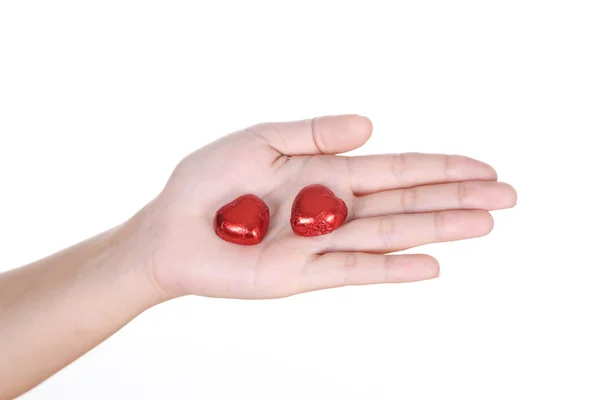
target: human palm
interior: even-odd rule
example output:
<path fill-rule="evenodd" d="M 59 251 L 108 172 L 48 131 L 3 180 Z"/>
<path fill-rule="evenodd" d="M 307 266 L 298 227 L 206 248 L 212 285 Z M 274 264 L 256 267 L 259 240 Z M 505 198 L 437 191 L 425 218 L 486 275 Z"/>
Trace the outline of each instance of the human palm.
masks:
<path fill-rule="evenodd" d="M 386 254 L 428 243 L 463 239 L 485 235 L 492 229 L 493 221 L 487 210 L 510 207 L 515 204 L 516 194 L 510 185 L 496 182 L 496 173 L 489 165 L 465 157 L 422 154 L 404 154 L 349 157 L 332 155 L 360 147 L 371 135 L 371 122 L 366 118 L 350 115 L 284 123 L 261 124 L 227 136 L 189 155 L 178 165 L 164 190 L 152 203 L 150 248 L 152 273 L 160 287 L 170 295 L 195 294 L 213 297 L 244 298 L 276 298 L 303 292 L 347 285 L 404 282 L 435 278 L 439 273 L 438 262 L 430 256 Z M 346 223 L 333 233 L 315 237 L 301 237 L 293 233 L 289 221 L 292 202 L 300 189 L 314 183 L 325 185 L 346 202 L 349 212 Z M 269 229 L 262 242 L 253 246 L 241 246 L 221 240 L 213 231 L 213 218 L 219 207 L 246 193 L 256 194 L 269 206 L 271 217 Z"/>

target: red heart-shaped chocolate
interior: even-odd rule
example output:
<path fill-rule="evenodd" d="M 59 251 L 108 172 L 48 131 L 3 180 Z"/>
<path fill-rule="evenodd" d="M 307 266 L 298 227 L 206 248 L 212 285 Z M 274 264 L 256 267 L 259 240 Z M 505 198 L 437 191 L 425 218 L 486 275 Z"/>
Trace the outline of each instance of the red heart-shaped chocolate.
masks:
<path fill-rule="evenodd" d="M 216 234 L 221 238 L 226 241 L 242 245 L 253 245 L 259 243 L 263 238 L 267 232 L 270 220 L 269 208 L 261 199 L 254 195 L 250 194 L 246 194 L 239 197 L 219 209 L 216 214 L 214 220 L 214 229 Z"/>
<path fill-rule="evenodd" d="M 300 191 L 293 202 L 290 221 L 293 231 L 297 234 L 303 236 L 316 236 L 330 233 L 342 225 L 346 218 L 348 213 L 347 207 L 343 200 L 339 198 L 329 189 L 324 186 L 315 184 L 307 186 Z"/>

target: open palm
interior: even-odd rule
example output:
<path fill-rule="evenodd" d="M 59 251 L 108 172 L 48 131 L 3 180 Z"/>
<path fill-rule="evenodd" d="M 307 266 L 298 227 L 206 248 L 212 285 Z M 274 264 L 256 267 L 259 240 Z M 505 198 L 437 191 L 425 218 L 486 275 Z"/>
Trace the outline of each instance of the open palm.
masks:
<path fill-rule="evenodd" d="M 171 295 L 194 294 L 215 297 L 244 298 L 267 298 L 282 297 L 303 292 L 347 285 L 417 281 L 436 277 L 439 272 L 438 261 L 427 255 L 389 255 L 385 254 L 428 243 L 463 239 L 485 235 L 492 229 L 493 221 L 487 210 L 510 207 L 515 204 L 516 194 L 510 185 L 496 182 L 497 174 L 486 164 L 466 157 L 428 154 L 402 154 L 349 157 L 333 155 L 360 147 L 370 138 L 372 128 L 369 120 L 358 115 L 324 117 L 298 122 L 261 124 L 227 136 L 191 154 L 178 165 L 163 192 L 151 204 L 152 213 L 150 249 L 154 276 L 161 288 Z M 346 223 L 331 234 L 314 237 L 301 237 L 294 234 L 289 223 L 291 205 L 298 191 L 309 184 L 324 184 L 347 203 L 349 213 Z M 221 206 L 246 193 L 254 194 L 263 199 L 269 207 L 271 215 L 269 230 L 261 243 L 253 246 L 242 246 L 223 241 L 213 231 L 214 214 Z"/>

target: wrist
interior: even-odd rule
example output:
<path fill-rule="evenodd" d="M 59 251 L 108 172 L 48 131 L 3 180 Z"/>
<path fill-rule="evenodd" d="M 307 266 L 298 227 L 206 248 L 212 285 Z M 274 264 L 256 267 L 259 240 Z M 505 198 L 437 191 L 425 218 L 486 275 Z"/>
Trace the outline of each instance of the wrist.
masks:
<path fill-rule="evenodd" d="M 155 222 L 157 218 L 153 203 L 150 203 L 131 218 L 114 229 L 112 233 L 114 242 L 121 262 L 125 267 L 122 272 L 126 278 L 131 281 L 133 286 L 140 296 L 141 300 L 148 304 L 147 308 L 176 297 L 177 295 L 166 291 L 157 279 L 155 271 L 155 250 L 158 234 L 156 230 L 159 225 Z"/>

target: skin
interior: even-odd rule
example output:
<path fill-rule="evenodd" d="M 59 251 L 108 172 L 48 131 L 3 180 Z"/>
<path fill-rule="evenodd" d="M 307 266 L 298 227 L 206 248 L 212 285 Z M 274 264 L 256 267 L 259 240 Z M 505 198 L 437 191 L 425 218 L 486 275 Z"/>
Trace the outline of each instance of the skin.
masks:
<path fill-rule="evenodd" d="M 248 299 L 271 299 L 340 286 L 419 281 L 439 277 L 438 261 L 427 255 L 390 253 L 429 243 L 459 240 L 487 235 L 494 225 L 489 210 L 513 207 L 517 196 L 511 185 L 497 182 L 497 173 L 489 165 L 466 157 L 428 154 L 403 154 L 350 157 L 334 155 L 360 147 L 370 138 L 373 124 L 366 118 L 355 115 L 321 117 L 303 121 L 261 124 L 233 133 L 189 155 L 179 163 L 162 192 L 128 221 L 115 228 L 40 261 L 0 274 L 0 399 L 11 399 L 29 390 L 113 334 L 137 315 L 157 304 L 184 295 Z M 289 226 L 289 214 L 294 197 L 302 187 L 316 183 L 325 185 L 346 202 L 350 213 L 346 223 L 332 234 L 309 238 L 296 236 Z M 272 213 L 269 230 L 262 242 L 254 246 L 239 246 L 221 240 L 214 234 L 212 222 L 217 209 L 244 193 L 252 193 L 264 199 Z"/>

